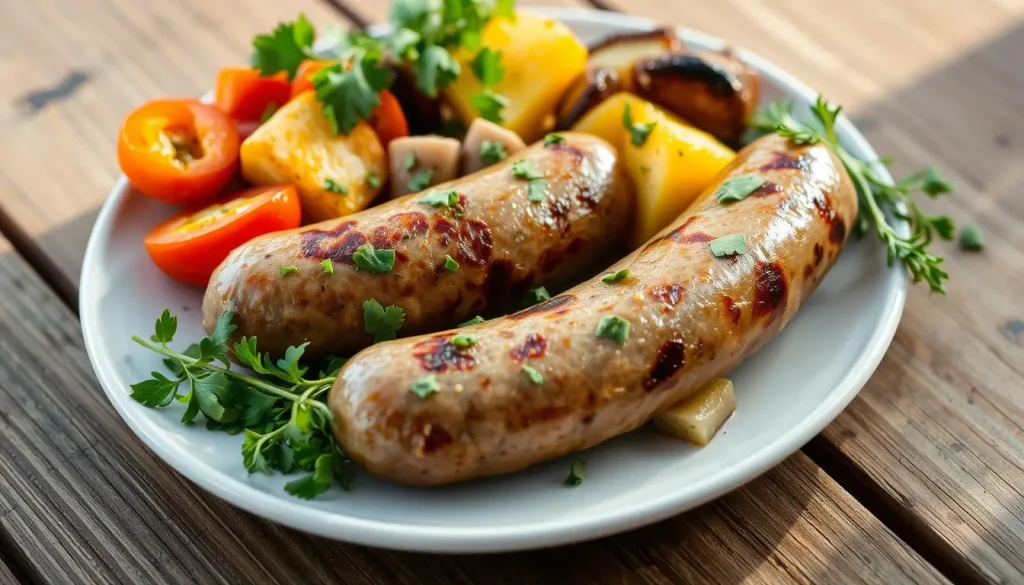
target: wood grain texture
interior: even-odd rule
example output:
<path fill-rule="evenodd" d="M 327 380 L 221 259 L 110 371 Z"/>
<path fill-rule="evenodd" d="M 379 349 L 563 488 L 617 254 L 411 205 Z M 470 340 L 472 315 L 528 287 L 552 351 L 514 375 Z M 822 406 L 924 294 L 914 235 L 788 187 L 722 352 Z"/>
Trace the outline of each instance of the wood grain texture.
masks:
<path fill-rule="evenodd" d="M 5 2 L 0 27 L 0 129 L 5 139 L 0 146 L 0 209 L 4 218 L 0 224 L 24 233 L 42 257 L 60 274 L 55 276 L 65 298 L 74 298 L 84 247 L 97 212 L 118 174 L 114 144 L 122 118 L 136 105 L 161 96 L 196 96 L 211 89 L 219 67 L 247 62 L 251 37 L 302 11 L 321 27 L 344 26 L 346 22 L 337 12 L 318 0 L 234 0 L 165 2 L 154 0 L 36 0 Z"/>
<path fill-rule="evenodd" d="M 13 571 L 0 559 L 0 585 L 19 585 L 19 581 L 15 576 Z"/>
<path fill-rule="evenodd" d="M 413 585 L 492 583 L 662 584 L 672 582 L 752 583 L 942 583 L 946 581 L 803 455 L 798 454 L 746 488 L 688 514 L 634 532 L 591 543 L 521 554 L 462 556 L 405 554 L 340 544 L 278 527 L 242 512 L 200 491 L 157 460 L 123 425 L 96 385 L 82 347 L 77 320 L 18 256 L 3 247 L 0 256 L 0 320 L 0 452 L 0 545 L 12 552 L 33 581 L 49 583 L 397 583 Z"/>
<path fill-rule="evenodd" d="M 948 296 L 930 295 L 924 287 L 913 287 L 893 346 L 867 388 L 824 434 L 823 453 L 849 468 L 847 475 L 884 507 L 879 512 L 938 563 L 967 582 L 1024 583 L 1024 292 L 1024 200 L 1019 195 L 1024 186 L 1020 162 L 1024 147 L 1024 80 L 1018 59 L 1024 54 L 1023 3 L 979 1 L 968 11 L 935 11 L 923 2 L 772 2 L 769 18 L 764 2 L 676 2 L 622 2 L 622 6 L 667 21 L 705 29 L 768 56 L 815 87 L 850 103 L 853 117 L 879 152 L 897 157 L 896 175 L 935 164 L 958 185 L 957 195 L 924 203 L 929 212 L 949 214 L 960 224 L 981 225 L 988 247 L 982 255 L 962 252 L 953 243 L 938 245 L 951 277 Z M 820 26 L 825 20 L 844 23 L 842 27 Z"/>

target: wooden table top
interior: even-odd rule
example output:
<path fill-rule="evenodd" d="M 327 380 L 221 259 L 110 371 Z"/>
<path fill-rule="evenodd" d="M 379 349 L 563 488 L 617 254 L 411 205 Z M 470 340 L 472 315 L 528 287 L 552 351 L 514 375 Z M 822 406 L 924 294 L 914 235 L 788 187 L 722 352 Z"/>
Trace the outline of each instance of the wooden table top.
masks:
<path fill-rule="evenodd" d="M 75 309 L 83 249 L 97 212 L 116 175 L 114 138 L 123 115 L 146 99 L 169 95 L 196 95 L 208 89 L 218 67 L 246 60 L 250 37 L 301 11 L 318 23 L 344 27 L 384 19 L 387 3 L 380 0 L 37 0 L 4 3 L 0 34 L 0 315 L 0 583 L 584 583 L 605 584 L 728 583 L 1024 583 L 1024 213 L 1022 153 L 1024 149 L 1024 1 L 974 0 L 968 10 L 945 0 L 619 0 L 542 2 L 620 10 L 713 33 L 770 58 L 847 108 L 879 152 L 896 156 L 898 173 L 932 163 L 957 184 L 957 195 L 924 203 L 927 209 L 982 228 L 988 249 L 982 254 L 966 254 L 951 244 L 940 245 L 951 279 L 946 297 L 913 286 L 900 328 L 886 358 L 859 397 L 820 436 L 765 476 L 713 503 L 650 527 L 588 543 L 527 553 L 469 556 L 407 554 L 336 543 L 270 524 L 208 495 L 165 466 L 132 435 L 103 396 L 86 357 Z"/>

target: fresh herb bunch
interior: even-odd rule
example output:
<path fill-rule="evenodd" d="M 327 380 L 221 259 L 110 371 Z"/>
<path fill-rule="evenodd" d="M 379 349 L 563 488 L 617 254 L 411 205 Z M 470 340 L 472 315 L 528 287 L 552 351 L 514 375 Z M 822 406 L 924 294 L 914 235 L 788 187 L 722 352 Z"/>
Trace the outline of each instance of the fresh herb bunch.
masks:
<path fill-rule="evenodd" d="M 953 187 L 932 168 L 914 173 L 892 184 L 884 180 L 874 169 L 871 162 L 859 159 L 850 153 L 841 145 L 834 127 L 842 107 L 832 105 L 820 96 L 810 110 L 814 120 L 806 123 L 792 116 L 792 102 L 777 101 L 755 114 L 750 125 L 758 130 L 776 133 L 799 144 L 825 143 L 836 153 L 853 181 L 859 198 L 859 213 L 854 229 L 856 235 L 863 235 L 873 227 L 879 238 L 886 245 L 888 265 L 892 266 L 897 260 L 904 264 L 910 272 L 915 282 L 926 281 L 933 292 L 945 293 L 944 282 L 949 276 L 941 267 L 943 259 L 930 253 L 928 249 L 935 236 L 949 241 L 955 236 L 955 227 L 951 218 L 941 215 L 929 215 L 910 197 L 913 193 L 922 192 L 931 197 L 951 192 Z M 888 213 L 909 223 L 911 232 L 909 237 L 902 237 L 888 221 Z M 892 160 L 881 160 L 881 164 L 890 165 Z"/>
<path fill-rule="evenodd" d="M 500 119 L 500 111 L 508 102 L 490 89 L 503 75 L 499 54 L 480 48 L 483 27 L 495 16 L 514 17 L 514 0 L 396 0 L 392 5 L 389 21 L 392 31 L 385 37 L 372 37 L 362 30 L 354 30 L 338 35 L 337 58 L 314 75 L 312 80 L 317 97 L 335 132 L 349 133 L 360 120 L 368 119 L 380 102 L 379 92 L 392 86 L 394 79 L 389 65 L 400 65 L 413 73 L 417 87 L 430 98 L 436 97 L 440 89 L 454 81 L 461 72 L 461 66 L 451 53 L 456 49 L 479 52 L 473 62 L 474 72 L 481 80 L 485 90 L 473 99 L 487 119 Z M 314 58 L 312 50 L 316 30 L 301 13 L 295 22 L 281 23 L 272 33 L 254 37 L 252 63 L 264 76 L 284 71 L 292 78 L 303 59 Z"/>
<path fill-rule="evenodd" d="M 164 363 L 173 376 L 152 371 L 151 378 L 132 385 L 132 398 L 149 407 L 164 407 L 176 401 L 187 405 L 181 421 L 191 425 L 201 413 L 209 430 L 218 430 L 233 434 L 244 433 L 242 456 L 245 467 L 250 473 L 289 473 L 301 470 L 310 472 L 284 485 L 286 491 L 300 498 L 311 499 L 323 493 L 335 482 L 348 491 L 354 476 L 354 467 L 338 446 L 331 432 L 332 415 L 323 400 L 344 360 L 332 358 L 316 376 L 307 376 L 309 368 L 300 363 L 307 344 L 288 348 L 283 358 L 275 361 L 258 350 L 256 338 L 242 338 L 232 346 L 227 342 L 235 328 L 230 310 L 223 313 L 210 334 L 181 352 L 168 347 L 177 330 L 177 318 L 164 308 L 149 340 L 133 335 L 135 342 L 164 356 Z M 233 369 L 228 356 L 255 371 L 253 375 Z"/>

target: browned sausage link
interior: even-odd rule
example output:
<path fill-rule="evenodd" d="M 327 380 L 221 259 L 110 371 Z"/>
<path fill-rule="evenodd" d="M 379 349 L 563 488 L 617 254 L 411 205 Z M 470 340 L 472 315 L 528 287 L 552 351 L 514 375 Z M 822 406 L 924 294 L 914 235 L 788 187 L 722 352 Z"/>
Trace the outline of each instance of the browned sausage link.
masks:
<path fill-rule="evenodd" d="M 635 68 L 637 94 L 663 107 L 729 144 L 736 144 L 746 129 L 746 125 L 758 102 L 760 81 L 758 72 L 728 51 L 699 51 L 664 55 L 638 61 Z"/>
<path fill-rule="evenodd" d="M 744 201 L 725 205 L 714 201 L 714 184 L 694 207 L 643 247 L 609 269 L 631 269 L 631 276 L 612 285 L 593 279 L 528 310 L 461 330 L 477 340 L 468 350 L 452 346 L 450 332 L 374 345 L 347 362 L 329 396 L 337 438 L 350 456 L 374 474 L 408 484 L 438 484 L 509 472 L 590 446 L 640 426 L 659 411 L 684 398 L 711 379 L 726 372 L 765 343 L 786 324 L 836 261 L 856 212 L 856 197 L 849 179 L 833 154 L 823 146 L 799 146 L 770 135 L 744 149 L 723 178 L 755 172 L 767 181 Z M 707 242 L 734 233 L 746 234 L 748 253 L 732 257 L 714 257 Z M 628 320 L 632 327 L 624 344 L 594 335 L 602 319 L 614 316 Z M 427 374 L 435 374 L 441 390 L 423 399 L 410 391 L 410 384 Z M 542 373 L 543 383 L 536 384 L 522 371 L 525 364 Z"/>
<path fill-rule="evenodd" d="M 234 251 L 213 275 L 204 299 L 204 323 L 208 331 L 225 308 L 235 310 L 236 335 L 257 336 L 261 349 L 278 356 L 290 345 L 311 342 L 305 355 L 345 354 L 369 345 L 373 340 L 364 330 L 363 303 L 368 299 L 403 308 L 406 316 L 400 334 L 414 334 L 448 328 L 498 303 L 524 294 L 530 287 L 565 280 L 588 266 L 615 242 L 607 235 L 620 233 L 630 220 L 631 199 L 623 186 L 615 150 L 604 141 L 588 135 L 566 133 L 563 142 L 546 146 L 538 144 L 482 172 L 432 188 L 437 191 L 456 190 L 460 210 L 429 206 L 419 201 L 421 194 L 410 195 L 340 219 L 256 239 Z M 395 249 L 396 260 L 392 271 L 379 275 L 355 267 L 352 253 L 367 242 L 377 248 Z M 544 201 L 528 201 L 528 180 L 514 178 L 511 168 L 516 160 L 526 160 L 549 181 Z M 460 265 L 454 272 L 446 268 L 446 254 Z M 320 262 L 331 259 L 335 273 L 327 274 Z M 281 267 L 296 266 L 297 272 L 282 276 Z"/>

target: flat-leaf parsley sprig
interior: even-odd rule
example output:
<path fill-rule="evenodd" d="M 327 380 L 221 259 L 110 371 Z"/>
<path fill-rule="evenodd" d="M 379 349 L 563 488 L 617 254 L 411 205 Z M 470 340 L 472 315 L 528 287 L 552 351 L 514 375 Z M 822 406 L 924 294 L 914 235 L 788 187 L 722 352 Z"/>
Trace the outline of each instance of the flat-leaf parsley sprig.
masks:
<path fill-rule="evenodd" d="M 925 280 L 933 292 L 945 293 L 944 282 L 949 276 L 941 267 L 943 259 L 929 252 L 928 248 L 935 236 L 949 241 L 955 236 L 955 225 L 949 217 L 941 215 L 928 215 L 910 196 L 920 191 L 932 197 L 951 192 L 953 187 L 931 168 L 909 175 L 891 185 L 876 173 L 871 164 L 854 156 L 841 145 L 834 127 L 842 107 L 832 105 L 819 96 L 816 102 L 810 109 L 813 119 L 809 124 L 797 119 L 792 115 L 792 102 L 778 101 L 755 113 L 750 126 L 762 131 L 772 132 L 788 138 L 798 144 L 825 143 L 836 153 L 853 181 L 859 198 L 859 213 L 854 232 L 861 236 L 873 227 L 879 238 L 886 245 L 888 265 L 892 266 L 897 260 L 904 264 L 910 272 L 915 283 Z M 887 212 L 910 223 L 910 237 L 902 237 L 888 221 Z M 892 160 L 881 160 L 883 164 L 890 165 Z"/>
<path fill-rule="evenodd" d="M 256 337 L 243 337 L 232 346 L 227 342 L 235 328 L 230 310 L 223 313 L 210 334 L 181 352 L 168 347 L 177 330 L 177 318 L 165 309 L 156 321 L 154 334 L 148 340 L 133 335 L 135 342 L 163 356 L 172 377 L 154 371 L 148 379 L 132 385 L 132 398 L 149 407 L 164 407 L 176 401 L 187 405 L 181 422 L 191 425 L 200 413 L 206 420 L 208 429 L 236 434 L 244 432 L 242 451 L 243 463 L 249 472 L 288 473 L 302 469 L 310 473 L 284 485 L 287 492 L 308 500 L 322 493 L 335 482 L 348 491 L 352 480 L 354 468 L 339 448 L 331 432 L 332 415 L 323 398 L 334 382 L 344 360 L 332 359 L 315 377 L 301 361 L 307 344 L 287 348 L 283 358 L 272 360 L 268 354 L 259 352 Z M 255 375 L 232 369 L 229 354 L 239 363 L 252 369 Z"/>

